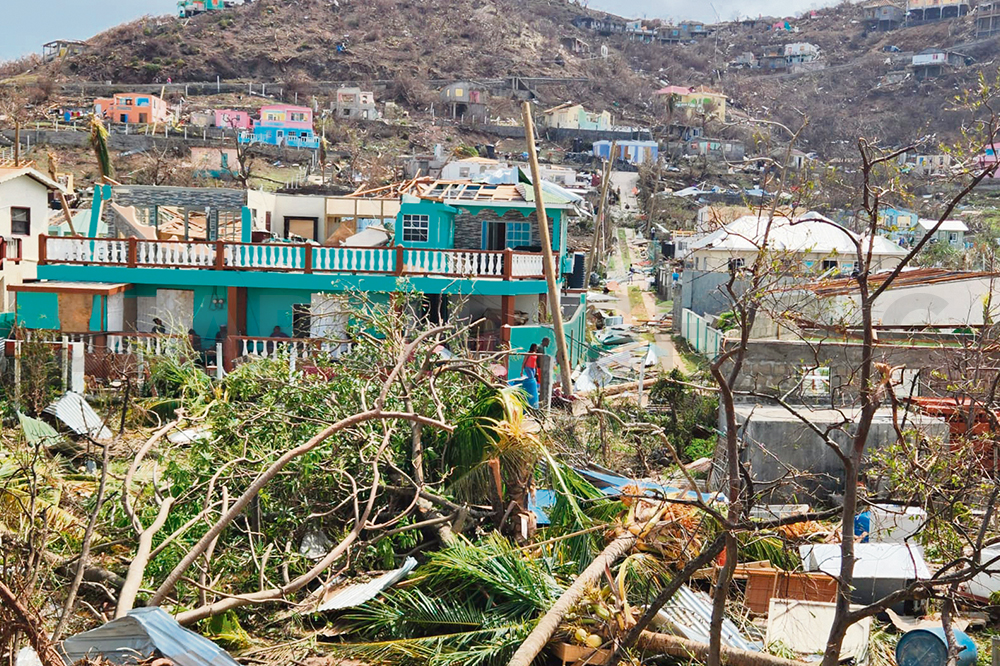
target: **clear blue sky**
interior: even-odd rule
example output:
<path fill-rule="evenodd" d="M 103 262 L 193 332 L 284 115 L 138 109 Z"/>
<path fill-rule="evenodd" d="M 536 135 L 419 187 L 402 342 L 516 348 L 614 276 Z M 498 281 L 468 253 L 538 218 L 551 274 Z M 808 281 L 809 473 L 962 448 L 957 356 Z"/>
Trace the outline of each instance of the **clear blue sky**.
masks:
<path fill-rule="evenodd" d="M 86 39 L 110 27 L 146 15 L 173 14 L 176 10 L 176 0 L 46 0 L 42 2 L 0 0 L 3 10 L 4 35 L 0 42 L 0 60 L 12 59 L 34 52 L 40 52 L 43 43 L 56 39 Z M 589 7 L 633 18 L 669 18 L 714 21 L 717 13 L 721 20 L 730 20 L 740 16 L 761 14 L 783 16 L 829 4 L 821 0 L 712 0 L 692 4 L 689 0 L 590 0 Z M 432 0 L 439 3 L 449 0 Z"/>
<path fill-rule="evenodd" d="M 176 0 L 47 0 L 43 2 L 0 0 L 3 11 L 3 37 L 0 41 L 0 60 L 12 59 L 34 52 L 40 52 L 43 43 L 57 39 L 86 39 L 110 27 L 147 15 L 173 14 L 176 10 Z"/>

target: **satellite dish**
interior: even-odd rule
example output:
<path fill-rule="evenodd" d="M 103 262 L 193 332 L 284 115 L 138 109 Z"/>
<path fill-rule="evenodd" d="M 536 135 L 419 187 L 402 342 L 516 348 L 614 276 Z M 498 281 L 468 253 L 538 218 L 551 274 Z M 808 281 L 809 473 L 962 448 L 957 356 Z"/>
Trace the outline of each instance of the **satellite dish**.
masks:
<path fill-rule="evenodd" d="M 601 48 L 600 53 L 602 58 L 607 58 L 609 54 L 609 50 L 607 45 L 602 45 Z"/>

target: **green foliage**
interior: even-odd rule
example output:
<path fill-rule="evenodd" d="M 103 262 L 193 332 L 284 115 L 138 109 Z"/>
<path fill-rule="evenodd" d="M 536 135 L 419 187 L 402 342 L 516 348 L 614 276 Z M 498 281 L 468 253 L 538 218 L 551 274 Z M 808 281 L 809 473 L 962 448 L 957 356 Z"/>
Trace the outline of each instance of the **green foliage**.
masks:
<path fill-rule="evenodd" d="M 584 479 L 569 466 L 548 458 L 550 483 L 556 494 L 556 501 L 549 514 L 551 524 L 545 534 L 568 534 L 611 522 L 624 513 L 625 507 L 620 501 L 612 499 Z M 600 530 L 562 540 L 556 549 L 563 554 L 564 559 L 575 562 L 582 567 L 590 563 L 603 547 L 602 534 Z"/>
<path fill-rule="evenodd" d="M 711 457 L 714 451 L 716 440 L 715 433 L 718 402 L 715 396 L 707 396 L 693 390 L 684 384 L 690 384 L 692 380 L 675 367 L 666 377 L 657 381 L 650 390 L 650 402 L 667 408 L 665 412 L 649 412 L 646 419 L 662 427 L 667 438 L 676 447 L 684 462 L 690 462 L 702 457 Z"/>
<path fill-rule="evenodd" d="M 339 645 L 336 651 L 375 663 L 421 666 L 499 666 L 505 663 L 534 626 L 537 615 L 547 609 L 564 590 L 544 560 L 526 557 L 524 551 L 495 533 L 476 544 L 464 540 L 431 555 L 428 562 L 415 573 L 417 589 L 395 589 L 345 614 L 344 618 L 366 641 Z"/>

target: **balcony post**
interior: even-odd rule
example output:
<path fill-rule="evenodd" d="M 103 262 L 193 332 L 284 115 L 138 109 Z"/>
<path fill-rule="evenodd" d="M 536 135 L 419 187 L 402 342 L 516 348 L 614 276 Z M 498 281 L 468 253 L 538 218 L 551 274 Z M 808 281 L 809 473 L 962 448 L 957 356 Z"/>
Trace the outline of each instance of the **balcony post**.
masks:
<path fill-rule="evenodd" d="M 513 250 L 510 247 L 503 250 L 503 280 L 507 281 L 511 280 L 512 276 Z"/>
<path fill-rule="evenodd" d="M 45 265 L 47 262 L 47 236 L 43 234 L 39 236 L 39 240 L 38 265 Z"/>
<path fill-rule="evenodd" d="M 224 242 L 220 240 L 216 240 L 215 245 L 216 256 L 215 257 L 215 270 L 225 270 L 225 261 Z"/>
<path fill-rule="evenodd" d="M 127 239 L 128 244 L 127 253 L 127 266 L 134 269 L 137 265 L 137 240 L 134 236 Z"/>
<path fill-rule="evenodd" d="M 313 267 L 313 259 L 312 246 L 308 244 L 303 245 L 304 251 L 304 272 L 308 274 L 312 273 Z"/>
<path fill-rule="evenodd" d="M 399 276 L 403 275 L 404 271 L 404 247 L 399 245 L 395 246 L 395 275 Z"/>

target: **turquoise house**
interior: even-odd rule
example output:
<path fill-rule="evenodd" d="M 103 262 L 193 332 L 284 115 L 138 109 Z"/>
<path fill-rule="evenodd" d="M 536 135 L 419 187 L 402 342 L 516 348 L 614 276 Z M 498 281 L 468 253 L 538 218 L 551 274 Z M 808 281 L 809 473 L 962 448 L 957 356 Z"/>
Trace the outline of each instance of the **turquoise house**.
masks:
<path fill-rule="evenodd" d="M 403 190 L 388 245 L 330 246 L 289 241 L 269 234 L 271 213 L 249 210 L 245 192 L 218 188 L 96 187 L 90 237 L 40 237 L 39 281 L 24 286 L 15 293 L 20 325 L 91 337 L 100 346 L 106 339 L 152 335 L 157 317 L 170 334 L 185 335 L 192 329 L 210 349 L 223 326 L 225 364 L 265 347 L 275 331 L 301 341 L 335 338 L 364 302 L 384 302 L 392 292 L 412 292 L 414 312 L 433 322 L 477 323 L 471 351 L 490 352 L 511 344 L 526 348 L 551 332 L 537 215 L 531 185 L 441 181 L 420 183 Z M 546 183 L 544 198 L 560 284 L 573 267 L 566 246 L 568 220 L 579 213 L 574 196 Z M 191 208 L 210 222 L 203 238 L 149 239 L 134 221 L 160 218 L 156 210 L 165 206 L 187 219 Z M 566 293 L 561 307 L 576 346 L 583 345 L 584 299 L 580 293 Z M 108 237 L 96 237 L 101 222 L 110 218 Z M 518 374 L 521 365 L 515 360 L 509 370 Z"/>

